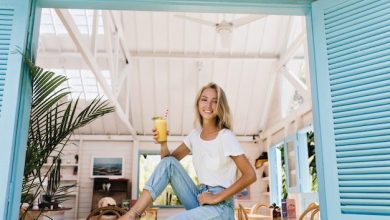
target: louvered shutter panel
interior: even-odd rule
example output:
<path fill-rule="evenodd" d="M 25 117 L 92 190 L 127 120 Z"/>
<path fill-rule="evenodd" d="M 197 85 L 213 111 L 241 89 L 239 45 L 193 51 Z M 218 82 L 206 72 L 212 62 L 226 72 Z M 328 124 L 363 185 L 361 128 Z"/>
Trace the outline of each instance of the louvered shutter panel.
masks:
<path fill-rule="evenodd" d="M 8 61 L 8 57 L 10 46 L 12 27 L 13 17 L 14 11 L 15 10 L 11 9 L 0 8 L 0 118 L 1 116 L 3 105 L 4 92 L 6 73 L 7 65 Z"/>
<path fill-rule="evenodd" d="M 0 165 L 1 169 L 0 188 L 0 220 L 18 219 L 20 202 L 21 186 L 21 181 L 23 174 L 24 160 L 28 129 L 28 121 L 31 98 L 31 83 L 28 79 L 28 71 L 22 71 L 22 56 L 17 53 L 12 53 L 18 48 L 23 51 L 26 47 L 27 39 L 27 33 L 29 21 L 29 15 L 30 1 L 8 0 L 0 0 L 0 99 Z"/>
<path fill-rule="evenodd" d="M 327 197 L 325 205 L 329 220 L 342 219 L 390 219 L 390 0 L 357 0 L 339 1 L 322 1 L 313 4 L 313 26 L 314 44 L 316 49 L 318 105 L 317 110 L 319 121 L 321 128 L 322 167 L 324 175 L 322 183 Z M 330 120 L 330 124 L 326 127 L 326 120 Z M 331 183 L 337 185 L 335 188 L 330 187 Z M 332 194 L 338 198 L 331 198 Z"/>

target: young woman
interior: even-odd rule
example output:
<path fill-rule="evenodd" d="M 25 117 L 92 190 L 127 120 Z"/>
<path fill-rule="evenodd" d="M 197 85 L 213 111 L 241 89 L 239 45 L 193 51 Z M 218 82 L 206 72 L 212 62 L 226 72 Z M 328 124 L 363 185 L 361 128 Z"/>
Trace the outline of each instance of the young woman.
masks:
<path fill-rule="evenodd" d="M 146 184 L 140 197 L 130 211 L 120 218 L 120 220 L 139 219 L 144 211 L 158 196 L 170 182 L 175 192 L 187 211 L 168 218 L 171 220 L 206 220 L 211 219 L 234 220 L 234 208 L 233 195 L 239 192 L 256 180 L 256 174 L 245 155 L 238 141 L 231 130 L 231 119 L 230 112 L 225 93 L 219 86 L 214 83 L 209 83 L 200 90 L 196 98 L 195 106 L 196 116 L 196 121 L 201 127 L 193 130 L 184 140 L 183 143 L 170 153 L 167 146 L 167 142 L 160 142 L 161 148 L 161 161 Z M 194 183 L 183 168 L 179 162 L 184 157 L 192 152 L 194 167 L 201 185 L 199 189 Z M 236 173 L 238 167 L 242 175 L 239 179 L 236 179 Z M 158 132 L 153 129 L 155 143 L 157 143 Z"/>

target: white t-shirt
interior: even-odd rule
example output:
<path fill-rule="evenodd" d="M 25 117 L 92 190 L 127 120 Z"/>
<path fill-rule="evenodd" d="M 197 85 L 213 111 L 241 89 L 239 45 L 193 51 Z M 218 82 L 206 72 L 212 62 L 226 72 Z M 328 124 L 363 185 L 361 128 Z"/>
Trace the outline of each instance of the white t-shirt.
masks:
<path fill-rule="evenodd" d="M 235 182 L 237 167 L 233 160 L 230 156 L 235 156 L 245 154 L 233 132 L 227 129 L 222 129 L 218 134 L 216 138 L 212 140 L 203 140 L 200 136 L 201 130 L 195 129 L 182 141 L 191 150 L 193 158 L 193 164 L 199 180 L 202 183 L 211 186 L 222 186 L 226 188 L 230 186 Z"/>

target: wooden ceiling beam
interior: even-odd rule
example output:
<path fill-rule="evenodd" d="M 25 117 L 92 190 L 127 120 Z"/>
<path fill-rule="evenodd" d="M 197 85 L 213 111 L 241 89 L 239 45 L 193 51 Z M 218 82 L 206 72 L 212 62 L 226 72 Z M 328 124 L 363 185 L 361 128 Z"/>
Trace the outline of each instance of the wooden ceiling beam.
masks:
<path fill-rule="evenodd" d="M 126 71 L 117 72 L 118 76 L 116 90 L 117 97 L 120 93 L 124 83 L 129 74 L 132 72 L 132 56 L 130 52 L 130 48 L 127 43 L 128 39 L 125 36 L 124 30 L 121 22 L 120 21 L 120 11 L 109 11 L 109 13 L 114 24 L 118 35 L 119 39 L 120 46 L 126 61 L 127 66 L 129 67 L 125 68 Z"/>
<path fill-rule="evenodd" d="M 154 53 L 150 51 L 137 52 L 133 51 L 135 52 L 131 52 L 133 61 L 135 59 L 195 59 L 197 60 L 201 59 L 205 60 L 212 59 L 218 60 L 220 59 L 225 60 L 229 59 L 236 60 L 253 60 L 276 61 L 280 60 L 280 56 L 271 54 L 265 54 L 261 55 L 238 53 L 232 53 L 234 54 L 226 53 L 211 52 L 195 53 L 187 52 L 186 54 L 178 52 L 171 52 L 173 53 L 165 52 L 156 52 Z M 40 56 L 48 57 L 49 58 L 54 55 L 58 57 L 74 57 L 79 58 L 80 54 L 76 51 L 64 51 L 60 54 L 58 51 L 44 50 L 40 50 Z M 99 52 L 95 55 L 98 57 L 102 57 L 106 56 L 106 52 Z M 300 60 L 304 59 L 304 56 L 298 55 L 300 56 L 295 56 L 290 59 L 295 59 Z"/>
<path fill-rule="evenodd" d="M 129 47 L 127 43 L 128 39 L 125 36 L 125 35 L 122 24 L 121 24 L 119 15 L 120 11 L 111 11 L 113 10 L 109 11 L 110 14 L 117 31 L 119 38 L 120 43 L 122 51 L 123 52 L 127 63 L 131 65 L 131 60 L 132 56 L 131 56 Z"/>
<path fill-rule="evenodd" d="M 267 124 L 267 120 L 269 115 L 269 110 L 270 112 L 272 102 L 274 95 L 275 86 L 277 79 L 279 76 L 280 75 L 279 72 L 272 72 L 270 78 L 270 82 L 269 80 L 268 87 L 266 93 L 264 105 L 264 110 L 262 116 L 260 120 L 260 130 L 264 130 Z"/>
<path fill-rule="evenodd" d="M 304 31 L 302 32 L 301 32 L 290 46 L 285 53 L 281 55 L 278 62 L 275 67 L 275 70 L 279 72 L 279 71 L 282 67 L 286 65 L 287 62 L 293 58 L 299 48 L 303 45 L 304 41 L 306 38 L 306 32 Z"/>
<path fill-rule="evenodd" d="M 115 71 L 114 68 L 114 63 L 112 39 L 112 34 L 111 23 L 108 12 L 107 11 L 103 11 L 102 13 L 104 32 L 104 38 L 106 45 L 106 49 L 105 54 L 108 58 L 109 69 L 112 75 Z"/>
<path fill-rule="evenodd" d="M 261 118 L 260 123 L 260 129 L 264 129 L 266 127 L 267 119 L 269 118 L 269 114 L 274 94 L 274 91 L 276 80 L 280 74 L 281 70 L 281 68 L 285 66 L 288 61 L 293 58 L 299 48 L 303 44 L 306 34 L 305 32 L 300 33 L 298 36 L 284 54 L 281 55 L 279 60 L 276 62 L 273 73 L 271 77 L 270 83 L 268 85 L 266 100 L 264 104 L 264 112 Z"/>
<path fill-rule="evenodd" d="M 105 94 L 115 107 L 117 115 L 128 129 L 133 136 L 134 139 L 137 139 L 137 133 L 128 119 L 128 116 L 124 112 L 121 105 L 113 94 L 106 81 L 104 78 L 102 73 L 95 58 L 91 52 L 90 48 L 87 48 L 86 44 L 82 41 L 82 37 L 71 15 L 68 10 L 64 9 L 55 9 L 56 12 L 60 19 L 63 23 L 73 41 L 78 49 L 82 55 L 85 61 L 90 68 L 93 74 L 95 75 L 96 79 L 102 88 Z"/>
<path fill-rule="evenodd" d="M 284 66 L 281 70 L 282 75 L 286 78 L 291 85 L 297 90 L 300 95 L 304 97 L 304 100 L 307 100 L 309 96 L 308 94 L 309 92 L 307 86 L 293 73 L 285 67 Z"/>
<path fill-rule="evenodd" d="M 93 13 L 92 31 L 91 36 L 91 51 L 95 57 L 96 54 L 96 44 L 97 40 L 98 26 L 98 10 L 94 10 Z"/>
<path fill-rule="evenodd" d="M 127 75 L 126 71 L 123 71 L 119 72 L 118 67 L 119 59 L 117 47 L 115 50 L 115 56 L 114 58 L 113 51 L 114 53 L 113 44 L 113 40 L 112 36 L 119 37 L 116 28 L 113 31 L 113 25 L 116 26 L 116 25 L 112 19 L 110 14 L 108 11 L 104 11 L 103 14 L 103 18 L 105 37 L 105 41 L 107 46 L 106 49 L 106 54 L 108 57 L 110 71 L 113 79 L 113 84 L 114 82 L 115 86 L 113 86 L 113 92 L 116 99 L 118 99 L 123 83 Z M 124 69 L 128 70 L 128 67 Z"/>

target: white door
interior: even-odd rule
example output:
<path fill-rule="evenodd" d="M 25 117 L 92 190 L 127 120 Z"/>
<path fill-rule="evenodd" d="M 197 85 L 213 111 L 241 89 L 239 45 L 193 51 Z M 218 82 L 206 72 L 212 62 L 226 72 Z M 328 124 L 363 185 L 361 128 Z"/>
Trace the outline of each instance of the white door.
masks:
<path fill-rule="evenodd" d="M 321 219 L 332 220 L 381 220 L 390 219 L 390 0 L 318 0 L 312 4 L 311 29 L 309 33 L 309 41 L 314 51 L 315 64 L 312 69 L 317 73 L 312 75 L 313 100 L 316 147 L 317 163 L 319 176 Z"/>

